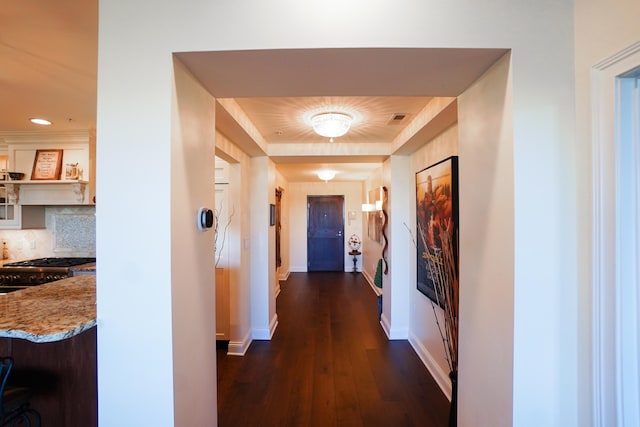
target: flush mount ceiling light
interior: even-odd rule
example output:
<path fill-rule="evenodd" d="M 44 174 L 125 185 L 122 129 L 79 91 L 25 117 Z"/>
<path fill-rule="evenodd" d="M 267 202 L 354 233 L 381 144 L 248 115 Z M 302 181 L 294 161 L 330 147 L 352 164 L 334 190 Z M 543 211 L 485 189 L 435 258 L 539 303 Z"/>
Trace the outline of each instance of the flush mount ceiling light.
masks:
<path fill-rule="evenodd" d="M 348 114 L 336 112 L 327 112 L 314 115 L 311 119 L 311 123 L 314 130 L 319 135 L 330 138 L 330 142 L 333 142 L 333 138 L 343 136 L 349 129 L 352 122 L 352 117 Z"/>
<path fill-rule="evenodd" d="M 28 119 L 34 124 L 43 125 L 47 126 L 52 124 L 52 122 L 48 120 L 40 118 L 32 118 Z"/>
<path fill-rule="evenodd" d="M 326 182 L 333 179 L 336 175 L 336 171 L 330 170 L 321 170 L 317 172 L 317 174 L 318 178 Z"/>

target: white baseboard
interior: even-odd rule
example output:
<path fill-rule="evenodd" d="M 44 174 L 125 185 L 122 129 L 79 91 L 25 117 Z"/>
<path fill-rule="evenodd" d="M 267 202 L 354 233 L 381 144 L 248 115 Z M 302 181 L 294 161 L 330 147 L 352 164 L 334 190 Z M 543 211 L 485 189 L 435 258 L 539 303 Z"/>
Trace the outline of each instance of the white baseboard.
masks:
<path fill-rule="evenodd" d="M 299 266 L 297 267 L 293 266 L 295 267 L 290 267 L 290 272 L 307 272 L 307 267 L 305 266 Z"/>
<path fill-rule="evenodd" d="M 409 338 L 409 342 L 427 369 L 431 374 L 447 398 L 451 400 L 452 389 L 451 388 L 451 382 L 449 378 L 448 373 L 443 371 L 431 355 L 420 342 L 414 334 L 410 334 Z"/>
<path fill-rule="evenodd" d="M 387 316 L 383 313 L 381 316 L 380 323 L 383 329 L 383 330 L 387 336 L 387 338 L 391 339 L 390 334 L 390 323 Z"/>
<path fill-rule="evenodd" d="M 374 283 L 374 279 L 365 271 L 362 271 L 362 274 L 376 295 L 382 295 L 382 289 L 377 287 Z"/>
<path fill-rule="evenodd" d="M 252 329 L 252 338 L 255 340 L 271 340 L 272 337 L 278 325 L 278 318 L 276 313 L 271 320 L 269 325 L 269 329 L 260 329 L 256 328 Z"/>
<path fill-rule="evenodd" d="M 250 331 L 248 331 L 244 338 L 240 341 L 230 341 L 228 345 L 228 350 L 227 355 L 238 356 L 244 356 L 250 345 L 252 341 L 250 334 Z"/>
<path fill-rule="evenodd" d="M 281 272 L 279 275 L 279 281 L 287 281 L 290 274 L 290 271 L 288 270 L 284 272 Z"/>

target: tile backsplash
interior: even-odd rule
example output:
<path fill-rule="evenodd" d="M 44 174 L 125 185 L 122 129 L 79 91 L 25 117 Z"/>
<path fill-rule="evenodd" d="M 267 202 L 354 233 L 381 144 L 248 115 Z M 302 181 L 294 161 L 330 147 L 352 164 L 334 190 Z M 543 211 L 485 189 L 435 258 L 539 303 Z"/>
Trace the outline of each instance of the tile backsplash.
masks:
<path fill-rule="evenodd" d="M 9 259 L 16 260 L 58 256 L 95 256 L 95 206 L 65 206 L 63 207 L 47 207 L 45 211 L 46 229 L 28 230 L 0 230 L 0 242 L 6 242 L 9 252 Z"/>

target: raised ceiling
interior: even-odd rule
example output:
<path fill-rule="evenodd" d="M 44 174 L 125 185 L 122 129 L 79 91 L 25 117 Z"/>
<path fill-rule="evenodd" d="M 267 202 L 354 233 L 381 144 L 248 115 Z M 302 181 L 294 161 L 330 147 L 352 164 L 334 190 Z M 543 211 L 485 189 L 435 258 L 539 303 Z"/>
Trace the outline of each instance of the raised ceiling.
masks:
<path fill-rule="evenodd" d="M 335 179 L 361 180 L 389 154 L 391 149 L 378 149 L 383 145 L 390 146 L 433 97 L 457 96 L 506 51 L 499 49 L 362 49 L 297 49 L 200 52 L 184 52 L 175 54 L 216 98 L 231 99 L 253 125 L 261 143 L 241 126 L 218 103 L 217 128 L 249 153 L 271 155 L 269 147 L 278 147 L 272 157 L 283 175 L 291 181 L 315 180 L 313 171 L 324 166 L 343 170 Z M 96 0 L 59 0 L 52 2 L 37 0 L 3 0 L 0 15 L 0 131 L 27 131 L 44 129 L 29 122 L 30 117 L 48 117 L 54 124 L 46 130 L 90 129 L 96 127 L 97 47 L 98 4 Z M 356 120 L 351 131 L 336 141 L 331 149 L 324 148 L 329 142 L 313 133 L 305 120 L 307 115 L 324 107 L 338 106 L 352 112 Z M 405 115 L 404 120 L 391 121 L 395 114 Z"/>
<path fill-rule="evenodd" d="M 98 3 L 94 0 L 59 0 L 53 1 L 31 0 L 1 0 L 0 10 L 0 131 L 20 131 L 43 130 L 41 126 L 29 122 L 29 117 L 41 117 L 49 119 L 55 124 L 47 129 L 62 130 L 95 128 L 96 119 L 96 103 L 98 16 Z"/>

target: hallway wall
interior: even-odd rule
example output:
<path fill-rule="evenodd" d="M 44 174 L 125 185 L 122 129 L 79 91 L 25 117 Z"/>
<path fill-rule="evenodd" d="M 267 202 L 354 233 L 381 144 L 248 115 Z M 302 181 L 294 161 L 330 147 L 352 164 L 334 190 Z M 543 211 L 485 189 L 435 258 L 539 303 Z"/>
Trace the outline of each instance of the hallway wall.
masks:
<path fill-rule="evenodd" d="M 228 348 L 229 354 L 244 354 L 251 341 L 250 283 L 250 271 L 248 267 L 251 257 L 251 252 L 245 243 L 250 240 L 250 192 L 244 190 L 249 186 L 251 165 L 250 158 L 225 136 L 216 131 L 216 154 L 229 162 L 229 197 L 230 207 L 234 212 L 232 220 L 229 226 L 229 238 L 228 242 L 229 260 L 230 339 Z"/>
<path fill-rule="evenodd" d="M 448 369 L 444 354 L 444 350 L 429 298 L 417 290 L 417 271 L 416 248 L 412 247 L 412 256 L 407 263 L 410 274 L 409 298 L 410 312 L 409 339 L 412 345 L 441 387 L 450 396 L 451 385 L 448 376 Z M 458 125 L 453 125 L 430 141 L 426 142 L 424 146 L 411 155 L 411 170 L 406 172 L 411 174 L 411 181 L 414 187 L 416 181 L 415 174 L 428 167 L 448 157 L 458 154 Z M 417 239 L 416 224 L 416 203 L 415 188 L 412 188 L 413 194 L 406 218 L 407 225 L 411 231 L 413 239 Z M 436 311 L 440 317 L 443 311 L 438 307 Z M 405 230 L 406 235 L 410 232 Z"/>

